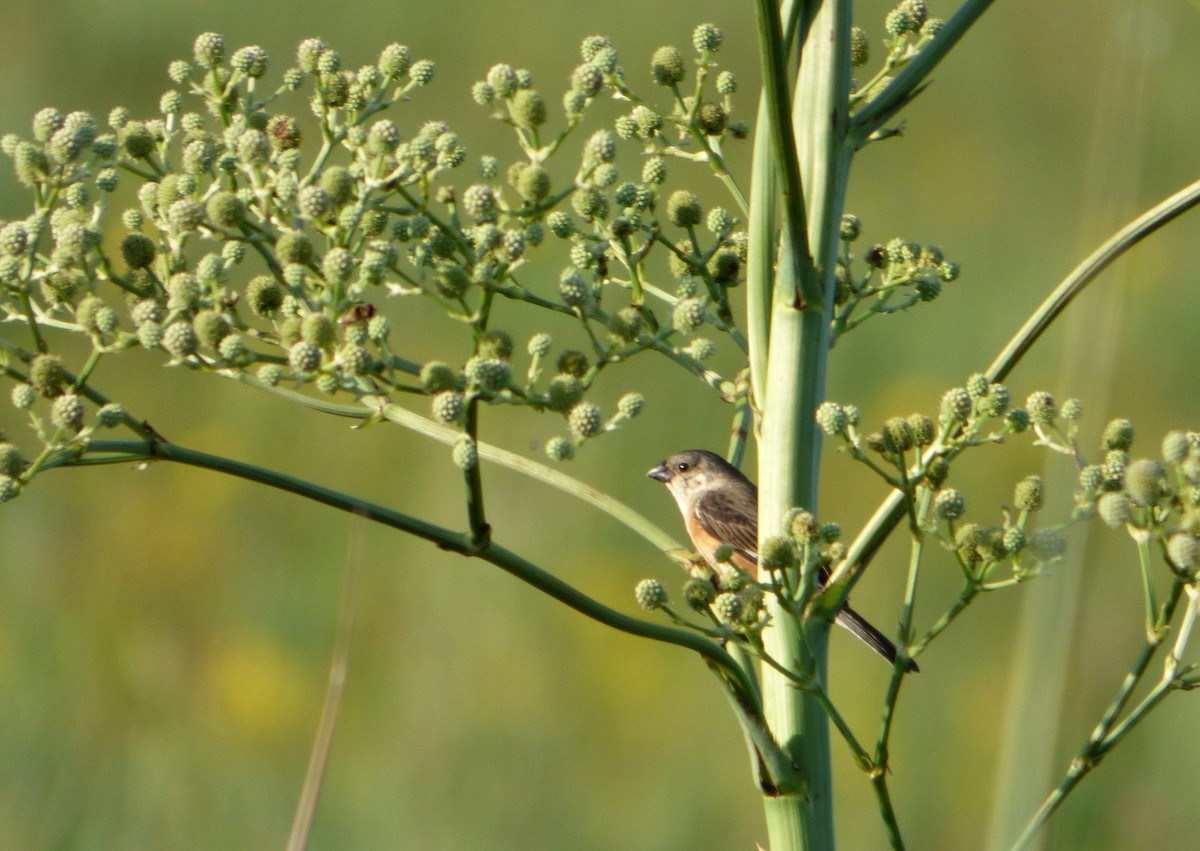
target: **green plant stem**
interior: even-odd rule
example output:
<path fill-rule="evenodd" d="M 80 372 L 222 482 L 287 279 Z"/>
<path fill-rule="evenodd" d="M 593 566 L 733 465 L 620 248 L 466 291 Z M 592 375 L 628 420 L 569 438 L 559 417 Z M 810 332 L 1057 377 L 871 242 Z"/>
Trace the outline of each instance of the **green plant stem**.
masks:
<path fill-rule="evenodd" d="M 688 631 L 643 621 L 609 608 L 513 552 L 493 542 L 480 549 L 476 548 L 470 536 L 280 472 L 187 448 L 161 440 L 139 441 L 96 440 L 72 455 L 60 457 L 48 463 L 45 468 L 123 464 L 138 461 L 169 461 L 221 472 L 301 496 L 334 508 L 355 513 L 368 520 L 402 531 L 433 543 L 443 550 L 487 561 L 590 618 L 624 632 L 693 650 L 718 667 L 752 707 L 757 705 L 756 691 L 751 680 L 727 652 L 712 641 Z"/>
<path fill-rule="evenodd" d="M 479 457 L 521 473 L 578 498 L 609 515 L 641 536 L 657 548 L 681 564 L 688 564 L 690 550 L 646 518 L 615 498 L 556 469 L 479 440 L 476 445 Z M 460 431 L 435 422 L 379 397 L 376 405 L 345 405 L 313 397 L 281 387 L 267 385 L 248 373 L 239 373 L 234 376 L 237 380 L 319 411 L 364 422 L 378 417 L 450 446 L 462 435 Z"/>
<path fill-rule="evenodd" d="M 473 545 L 479 548 L 485 547 L 490 539 L 490 527 L 486 520 L 481 469 L 479 464 L 475 463 L 463 471 L 467 492 L 467 508 L 470 533 Z M 466 436 L 477 446 L 478 418 L 478 396 L 472 396 L 465 407 L 464 415 Z"/>
<path fill-rule="evenodd" d="M 1156 652 L 1169 635 L 1169 626 L 1186 585 L 1176 578 L 1130 670 L 1114 698 L 1090 736 L 1071 761 L 1069 768 L 1035 814 L 1031 817 L 1024 830 L 1012 847 L 1012 851 L 1023 849 L 1079 783 L 1128 732 L 1176 686 L 1179 669 L 1179 656 L 1195 621 L 1197 600 L 1194 590 L 1189 591 L 1189 610 L 1158 684 L 1122 722 L 1117 721 L 1149 667 Z"/>
<path fill-rule="evenodd" d="M 788 102 L 783 36 L 777 7 L 767 0 L 758 0 L 757 9 L 767 118 L 762 124 L 770 136 L 775 179 L 782 195 L 781 248 L 773 285 L 755 295 L 770 304 L 766 373 L 752 378 L 762 419 L 759 459 L 759 540 L 781 533 L 786 511 L 799 505 L 816 511 L 820 439 L 813 414 L 824 393 L 832 300 L 826 297 L 836 256 L 836 234 L 849 160 L 844 144 L 849 76 L 849 0 L 807 0 L 797 15 L 799 63 L 795 103 Z M 768 798 L 764 804 L 771 849 L 832 849 L 834 842 L 829 718 L 818 699 L 769 667 L 762 671 L 764 708 L 775 737 L 794 759 L 807 783 L 806 794 Z M 786 668 L 823 685 L 826 681 L 829 625 L 834 612 L 820 611 L 800 617 L 770 594 L 767 603 L 772 625 L 762 635 L 767 652 Z M 754 282 L 760 289 L 768 278 Z"/>

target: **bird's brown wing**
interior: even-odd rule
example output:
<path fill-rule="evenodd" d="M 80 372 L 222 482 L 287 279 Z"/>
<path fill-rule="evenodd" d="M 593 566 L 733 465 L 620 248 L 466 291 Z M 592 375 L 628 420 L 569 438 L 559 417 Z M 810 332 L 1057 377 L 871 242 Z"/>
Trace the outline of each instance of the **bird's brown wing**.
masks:
<path fill-rule="evenodd" d="M 718 488 L 703 494 L 697 501 L 695 508 L 696 518 L 710 535 L 719 541 L 728 544 L 750 561 L 757 562 L 757 524 L 756 505 L 754 500 L 732 498 Z"/>

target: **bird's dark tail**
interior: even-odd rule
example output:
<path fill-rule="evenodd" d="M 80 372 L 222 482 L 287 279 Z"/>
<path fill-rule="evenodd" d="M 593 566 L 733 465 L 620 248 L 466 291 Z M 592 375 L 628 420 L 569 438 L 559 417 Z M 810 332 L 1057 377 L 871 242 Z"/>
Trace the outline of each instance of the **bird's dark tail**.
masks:
<path fill-rule="evenodd" d="M 894 643 L 890 640 L 855 611 L 848 607 L 843 607 L 836 616 L 836 623 L 848 630 L 872 648 L 891 663 L 896 663 L 897 649 Z M 906 670 L 915 673 L 920 670 L 915 661 L 910 659 Z"/>

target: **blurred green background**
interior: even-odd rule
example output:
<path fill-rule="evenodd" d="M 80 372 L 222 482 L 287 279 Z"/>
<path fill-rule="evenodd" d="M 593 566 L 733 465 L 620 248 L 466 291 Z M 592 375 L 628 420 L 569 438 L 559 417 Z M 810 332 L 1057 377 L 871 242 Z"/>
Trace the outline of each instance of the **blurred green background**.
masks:
<path fill-rule="evenodd" d="M 269 848 L 283 845 L 318 717 L 348 552 L 357 572 L 357 619 L 348 686 L 310 847 L 326 849 L 749 849 L 766 838 L 740 735 L 716 683 L 693 656 L 611 632 L 558 606 L 498 571 L 280 493 L 200 471 L 163 464 L 48 474 L 0 512 L 0 848 Z M 965 272 L 933 305 L 871 324 L 837 346 L 828 395 L 860 406 L 867 422 L 935 407 L 942 391 L 984 366 L 1046 292 L 1119 223 L 1197 177 L 1200 10 L 1184 2 L 997 3 L 906 115 L 904 136 L 869 148 L 855 162 L 848 209 L 863 218 L 866 240 L 909 239 L 940 244 Z M 664 42 L 685 46 L 695 23 L 715 21 L 727 34 L 719 60 L 742 80 L 741 118 L 752 122 L 756 69 L 752 6 L 710 0 L 334 4 L 8 0 L 1 51 L 0 132 L 26 133 L 36 109 L 155 112 L 170 59 L 189 57 L 194 36 L 209 29 L 268 49 L 277 76 L 302 38 L 319 35 L 339 50 L 349 68 L 373 61 L 384 44 L 399 40 L 438 64 L 435 83 L 398 114 L 406 129 L 432 117 L 450 121 L 472 154 L 513 155 L 513 141 L 469 99 L 469 85 L 498 60 L 529 68 L 547 95 L 563 90 L 584 35 L 611 35 L 632 81 L 649 92 L 648 54 Z M 1036 583 L 979 601 L 922 659 L 923 673 L 905 686 L 894 740 L 892 791 L 913 849 L 982 847 L 1001 751 L 1022 599 L 1056 583 L 1079 581 L 1058 765 L 1062 767 L 1107 705 L 1141 638 L 1136 562 L 1129 539 L 1106 530 L 1072 540 L 1085 558 Z M 1109 416 L 1134 418 L 1142 454 L 1153 454 L 1165 429 L 1200 427 L 1200 380 L 1194 360 L 1200 294 L 1190 262 L 1200 231 L 1196 213 L 1141 246 L 1079 301 L 1079 318 L 1058 326 L 1009 381 L 1017 400 L 1037 388 L 1085 398 L 1084 446 L 1091 453 Z M 460 485 L 445 448 L 390 426 L 359 430 L 219 378 L 160 368 L 158 359 L 131 353 L 105 363 L 95 381 L 177 443 L 263 464 L 453 526 L 463 522 Z M 1196 698 L 1179 694 L 1148 720 L 1067 803 L 1048 836 L 1054 848 L 1195 847 Z M 653 575 L 677 588 L 676 568 L 607 516 L 508 471 L 485 470 L 495 537 L 609 604 L 632 611 L 634 582 Z M 682 536 L 674 503 L 643 471 L 683 446 L 725 447 L 729 414 L 709 391 L 668 364 L 645 359 L 604 376 L 600 402 L 639 389 L 649 401 L 632 426 L 590 445 L 568 469 Z M 979 518 L 1006 499 L 1017 478 L 1067 466 L 1022 442 L 976 452 L 954 476 Z M 831 692 L 861 736 L 872 739 L 888 669 L 841 631 L 832 638 Z M 835 740 L 838 825 L 842 848 L 875 849 L 885 842 L 868 785 Z M 880 485 L 830 450 L 821 516 L 856 530 L 884 494 Z M 464 345 L 461 329 L 407 304 L 392 320 L 405 353 L 421 359 Z M 898 619 L 903 553 L 880 557 L 856 593 L 855 606 L 884 628 Z M 551 418 L 499 411 L 485 419 L 484 438 L 532 455 L 561 426 Z M 954 566 L 933 558 L 918 616 L 927 625 L 957 593 Z M 0 177 L 0 219 L 25 215 L 26 198 L 6 167 Z M 856 13 L 878 52 L 886 3 L 860 3 Z M 702 185 L 708 201 L 724 200 L 704 172 L 672 166 L 672 182 Z M 30 450 L 33 440 L 5 401 L 0 428 Z M 512 311 L 513 330 L 540 330 Z M 748 142 L 732 162 L 744 172 Z M 571 345 L 566 325 L 547 328 Z"/>

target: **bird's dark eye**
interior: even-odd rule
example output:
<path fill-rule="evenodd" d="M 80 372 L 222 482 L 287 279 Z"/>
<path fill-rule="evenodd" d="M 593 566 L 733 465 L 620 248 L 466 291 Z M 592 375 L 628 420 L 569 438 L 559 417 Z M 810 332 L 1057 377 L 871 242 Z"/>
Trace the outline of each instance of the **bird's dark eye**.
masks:
<path fill-rule="evenodd" d="M 677 470 L 680 472 L 684 472 L 688 470 L 690 466 L 687 462 L 681 462 L 677 464 Z"/>

